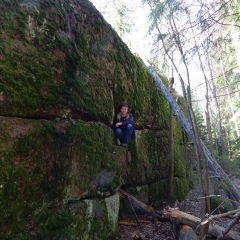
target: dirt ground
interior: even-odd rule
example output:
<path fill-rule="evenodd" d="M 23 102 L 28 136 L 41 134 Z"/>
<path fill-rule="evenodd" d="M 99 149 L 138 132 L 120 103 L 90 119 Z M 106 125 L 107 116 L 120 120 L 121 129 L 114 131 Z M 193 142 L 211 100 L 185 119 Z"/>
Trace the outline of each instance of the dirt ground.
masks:
<path fill-rule="evenodd" d="M 176 240 L 175 233 L 172 222 L 169 221 L 165 222 L 161 222 L 154 219 L 150 216 L 145 214 L 143 215 L 137 215 L 137 217 L 141 225 L 142 226 L 138 226 L 136 218 L 134 215 L 130 215 L 124 214 L 119 221 L 124 222 L 136 223 L 136 226 L 131 226 L 119 224 L 118 230 L 119 230 L 116 240 Z M 176 204 L 180 211 L 184 211 L 193 215 L 200 217 L 201 208 L 201 204 L 199 199 L 200 193 L 199 191 L 200 189 L 199 185 L 196 183 L 186 196 L 185 201 Z M 232 220 L 229 218 L 220 218 L 222 219 L 217 219 L 212 222 L 212 224 L 217 224 L 224 227 Z M 238 178 L 231 179 L 236 187 L 240 189 L 240 179 Z M 233 230 L 240 233 L 240 222 L 234 226 Z M 208 240 L 213 239 L 217 239 L 209 236 Z"/>

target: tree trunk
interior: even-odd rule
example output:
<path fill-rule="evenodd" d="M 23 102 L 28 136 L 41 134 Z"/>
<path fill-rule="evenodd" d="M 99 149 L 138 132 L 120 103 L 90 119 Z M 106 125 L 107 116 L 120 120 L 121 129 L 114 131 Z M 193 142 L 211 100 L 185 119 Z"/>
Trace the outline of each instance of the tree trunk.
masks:
<path fill-rule="evenodd" d="M 209 142 L 209 147 L 211 152 L 215 151 L 214 150 L 214 144 L 212 131 L 212 127 L 210 119 L 210 113 L 211 107 L 209 99 L 209 93 L 211 80 L 213 79 L 213 76 L 210 62 L 209 57 L 209 55 L 207 51 L 205 51 L 206 47 L 203 46 L 203 50 L 204 49 L 207 61 L 207 65 L 209 69 L 210 73 L 210 79 L 208 82 L 206 78 L 205 81 L 207 93 L 206 94 L 207 99 L 206 104 L 206 118 L 208 134 Z"/>
<path fill-rule="evenodd" d="M 173 110 L 169 103 L 169 106 L 169 144 L 169 167 L 168 174 L 167 193 L 167 197 L 166 197 L 168 201 L 172 201 L 173 199 L 173 187 L 174 169 L 174 161 L 173 150 L 174 146 L 173 139 L 173 119 L 174 121 L 173 114 Z M 172 76 L 169 80 L 169 91 L 171 94 L 174 81 L 174 79 Z"/>
<path fill-rule="evenodd" d="M 218 119 L 218 125 L 219 135 L 221 150 L 221 155 L 226 155 L 226 150 L 224 137 L 222 125 L 222 119 L 220 109 L 218 102 L 216 91 L 216 88 L 214 83 L 212 83 L 213 88 L 212 91 L 213 89 L 213 94 L 216 106 Z"/>
<path fill-rule="evenodd" d="M 209 101 L 206 101 L 205 112 L 206 122 L 207 124 L 208 138 L 210 151 L 213 152 L 214 150 L 213 142 L 212 133 L 212 129 L 210 120 L 209 107 Z M 208 95 L 205 97 L 208 98 Z"/>
<path fill-rule="evenodd" d="M 198 46 L 197 49 L 197 53 L 200 65 L 200 67 L 204 77 L 206 90 L 206 103 L 205 112 L 207 117 L 206 118 L 208 133 L 208 137 L 209 141 L 210 149 L 213 150 L 212 139 L 211 127 L 209 113 L 209 103 L 208 84 L 208 80 L 206 75 L 204 66 L 200 52 Z M 198 148 L 202 157 L 203 167 L 204 174 L 205 194 L 207 197 L 210 193 L 209 186 L 209 176 L 207 168 L 207 162 L 205 156 L 204 158 L 203 148 L 201 145 L 200 140 L 200 136 L 199 138 L 198 132 L 196 132 L 195 136 L 197 140 L 198 144 Z M 192 25 L 191 19 L 187 10 L 186 13 L 188 15 L 189 23 L 190 23 L 192 32 L 194 37 L 193 37 L 195 45 L 196 47 L 197 45 L 197 43 L 193 26 Z M 205 200 L 205 207 L 206 205 L 205 213 L 210 213 L 210 199 L 208 198 L 206 199 Z M 195 126 L 196 130 L 197 131 L 197 126 Z M 196 118 L 193 115 L 194 119 Z M 196 124 L 196 121 L 193 122 Z"/>
<path fill-rule="evenodd" d="M 219 103 L 218 102 L 216 90 L 215 84 L 213 80 L 214 79 L 212 71 L 212 66 L 209 59 L 209 55 L 207 51 L 206 54 L 209 68 L 210 76 L 212 81 L 210 82 L 209 83 L 209 88 L 212 92 L 215 104 L 215 106 L 217 114 L 216 114 L 217 116 L 216 123 L 212 123 L 214 124 L 214 130 L 215 146 L 215 150 L 218 156 L 226 154 L 225 141 L 224 141 L 222 124 L 222 120 Z M 220 142 L 220 147 L 221 151 L 219 154 L 219 146 L 217 140 L 217 136 L 216 132 L 218 132 L 219 136 L 218 135 Z M 216 131 L 217 127 L 219 129 Z M 215 126 L 219 125 L 218 126 L 218 127 Z"/>
<path fill-rule="evenodd" d="M 196 47 L 196 49 L 200 65 L 200 68 L 204 77 L 206 92 L 206 100 L 205 109 L 206 121 L 208 133 L 209 146 L 211 151 L 213 151 L 213 147 L 212 134 L 210 121 L 209 108 L 210 105 L 209 102 L 208 80 L 205 71 L 206 73 L 204 66 L 201 55 L 199 49 L 199 47 Z M 194 37 L 193 38 L 195 46 L 198 46 L 196 39 L 196 35 L 194 31 L 194 29 L 192 25 L 191 19 L 187 10 L 186 13 L 188 16 L 189 22 L 191 27 L 192 33 Z M 205 181 L 208 182 L 208 181 L 209 180 Z"/>
<path fill-rule="evenodd" d="M 188 112 L 189 119 L 192 131 L 192 135 L 195 143 L 194 146 L 197 159 L 198 163 L 198 171 L 199 179 L 201 190 L 203 196 L 208 193 L 209 189 L 208 182 L 208 175 L 207 171 L 203 172 L 205 173 L 205 187 L 204 185 L 202 171 L 202 165 L 205 170 L 206 161 L 204 157 L 202 148 L 200 142 L 198 131 L 196 126 L 196 122 L 192 107 L 190 88 L 190 80 L 188 67 L 187 65 L 185 56 L 179 35 L 178 30 L 175 23 L 175 19 L 173 18 L 172 17 L 172 21 L 173 22 L 169 21 L 172 32 L 174 32 L 174 39 L 182 59 L 183 63 L 184 64 L 187 76 L 188 88 L 187 95 L 185 89 L 184 82 L 180 74 L 179 73 L 179 78 L 181 82 L 183 93 L 186 97 L 184 97 L 186 109 Z M 201 208 L 202 208 L 201 216 L 203 219 L 205 215 L 207 212 L 206 211 L 210 208 L 210 204 L 209 200 L 205 200 L 200 201 L 202 202 Z M 204 240 L 206 234 L 208 230 L 206 225 L 200 229 L 200 238 Z M 187 98 L 187 103 L 186 101 Z"/>
<path fill-rule="evenodd" d="M 238 138 L 240 135 L 237 122 L 237 118 L 234 110 L 231 98 L 229 88 L 229 84 L 224 70 L 222 65 L 221 63 L 222 73 L 223 74 L 226 86 L 227 94 L 229 102 L 232 115 L 235 127 L 236 136 L 234 136 Z"/>

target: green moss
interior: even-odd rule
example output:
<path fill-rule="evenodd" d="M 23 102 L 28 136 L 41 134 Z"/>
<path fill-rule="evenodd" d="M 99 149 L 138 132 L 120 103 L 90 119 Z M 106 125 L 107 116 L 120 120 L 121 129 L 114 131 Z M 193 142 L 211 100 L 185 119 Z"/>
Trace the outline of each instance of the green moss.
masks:
<path fill-rule="evenodd" d="M 2 69 L 0 89 L 7 98 L 8 102 L 2 109 L 2 115 L 10 114 L 20 116 L 38 116 L 44 112 L 47 117 L 54 117 L 61 116 L 64 107 L 70 109 L 70 115 L 75 115 L 104 122 L 109 124 L 111 120 L 113 101 L 116 106 L 125 100 L 129 102 L 133 111 L 135 118 L 139 123 L 148 125 L 153 123 L 162 127 L 166 126 L 166 114 L 168 106 L 154 84 L 150 75 L 144 67 L 142 61 L 132 55 L 127 46 L 123 43 L 114 30 L 108 31 L 108 27 L 103 19 L 96 14 L 92 14 L 92 10 L 87 1 L 73 2 L 74 8 L 70 5 L 41 0 L 36 6 L 39 12 L 32 11 L 27 2 L 13 9 L 6 8 L 6 13 L 11 17 L 7 19 L 5 15 L 0 19 L 3 23 L 12 22 L 12 15 L 17 14 L 24 24 L 19 24 L 15 21 L 13 31 L 21 31 L 21 36 L 16 42 L 11 36 L 9 25 L 3 32 L 7 45 L 3 46 L 4 54 Z M 67 17 L 73 21 L 72 26 L 66 23 Z"/>
<path fill-rule="evenodd" d="M 161 181 L 149 185 L 149 204 L 152 205 L 157 208 L 161 206 L 163 202 L 166 198 L 167 186 L 167 180 L 161 180 Z M 174 188 L 174 196 L 173 201 L 177 201 L 175 200 L 181 201 L 183 200 L 186 194 L 189 190 L 189 182 L 182 178 L 178 178 L 174 177 L 174 184 L 173 182 Z"/>
<path fill-rule="evenodd" d="M 162 205 L 162 203 L 165 199 L 166 198 L 167 184 L 167 180 L 161 180 L 161 181 L 154 183 L 149 186 L 149 204 L 154 207 L 157 208 Z"/>
<path fill-rule="evenodd" d="M 120 186 L 130 186 L 144 185 L 144 197 L 149 194 L 150 202 L 159 205 L 165 196 L 168 160 L 168 122 L 169 106 L 140 59 L 134 56 L 114 31 L 92 7 L 88 1 L 52 1 L 46 0 L 21 2 L 12 0 L 0 2 L 1 11 L 0 18 L 1 23 L 0 30 L 1 40 L 0 47 L 0 116 L 17 116 L 21 118 L 0 119 L 1 136 L 0 167 L 0 200 L 1 238 L 5 239 L 13 237 L 45 239 L 49 236 L 53 238 L 59 233 L 64 239 L 73 238 L 89 231 L 89 239 L 110 239 L 114 234 L 116 223 L 109 220 L 107 216 L 112 215 L 110 202 L 92 200 L 89 204 L 75 199 L 90 197 L 104 198 Z M 148 128 L 148 130 L 137 131 L 137 140 L 129 143 L 128 148 L 113 146 L 112 132 L 108 126 L 112 119 L 113 108 L 118 105 L 127 100 L 134 116 L 134 120 L 139 128 Z M 182 145 L 182 130 L 176 120 L 174 133 L 175 163 L 175 174 L 180 179 L 175 179 L 176 199 L 182 198 L 185 187 L 182 181 L 185 154 Z M 38 234 L 35 238 L 24 232 L 32 219 L 38 228 Z M 69 200 L 77 201 L 76 205 L 66 208 L 65 203 Z M 163 81 L 167 86 L 167 79 L 163 77 Z M 49 121 L 39 119 L 58 119 Z M 102 217 L 98 218 L 98 209 Z"/>
<path fill-rule="evenodd" d="M 144 185 L 136 187 L 131 187 L 127 189 L 127 192 L 135 197 L 139 200 L 146 204 L 149 204 L 149 185 Z"/>
<path fill-rule="evenodd" d="M 165 157 L 168 153 L 168 149 L 166 144 L 163 138 L 158 138 L 155 131 L 149 130 L 142 130 L 141 132 L 137 131 L 137 141 L 131 143 L 128 149 L 132 155 L 128 154 L 127 164 L 129 171 L 129 177 L 127 180 L 128 182 L 132 182 L 132 184 L 137 185 L 137 184 L 141 185 L 147 182 L 153 182 L 159 180 L 159 178 L 166 178 L 168 173 L 167 172 L 167 162 Z"/>
<path fill-rule="evenodd" d="M 69 239 L 114 239 L 117 224 L 119 203 L 119 196 L 112 197 L 101 200 L 95 200 L 81 201 L 65 206 L 58 206 L 54 208 L 50 208 L 46 204 L 44 207 L 37 209 L 34 214 L 27 224 L 27 229 L 31 229 L 30 231 L 19 233 L 17 239 L 25 240 L 36 239 L 40 240 L 47 239 L 52 239 L 58 237 L 68 240 Z M 36 236 L 32 233 L 36 231 Z M 110 210 L 111 207 L 114 208 Z"/>
<path fill-rule="evenodd" d="M 16 139 L 12 139 L 7 133 L 15 133 L 11 126 L 11 122 L 2 124 L 1 125 L 5 133 L 0 139 L 8 136 L 9 141 L 0 153 L 0 166 L 2 170 L 0 176 L 1 192 L 0 190 L 1 207 L 1 220 L 2 218 L 6 227 L 10 224 L 15 226 L 10 230 L 16 233 L 23 230 L 26 223 L 26 216 L 32 215 L 37 209 L 42 207 L 45 201 L 49 205 L 61 203 L 64 198 L 64 194 L 66 187 L 70 188 L 69 197 L 74 199 L 84 192 L 93 195 L 97 195 L 97 185 L 93 185 L 89 189 L 89 183 L 96 181 L 97 174 L 100 173 L 107 162 L 113 161 L 113 154 L 109 154 L 112 149 L 112 138 L 111 131 L 106 129 L 104 125 L 100 124 L 77 121 L 75 126 L 70 120 L 63 120 L 60 122 L 62 129 L 59 129 L 56 122 L 48 121 L 44 121 L 22 120 L 22 127 L 32 129 L 22 133 L 23 135 Z M 109 183 L 108 190 L 113 190 L 120 185 L 122 180 L 121 175 L 121 168 L 114 170 L 116 171 L 115 178 Z M 10 232 L 4 230 L 3 236 L 7 238 Z M 8 148 L 10 143 L 14 145 Z M 108 169 L 114 169 L 113 165 Z M 61 223 L 61 213 L 59 217 Z"/>
<path fill-rule="evenodd" d="M 5 39 L 6 45 L 1 45 L 4 54 L 1 60 L 1 80 L 0 89 L 4 96 L 6 96 L 9 104 L 2 107 L 2 116 L 10 112 L 14 115 L 22 116 L 33 115 L 38 115 L 44 108 L 44 112 L 51 111 L 52 108 L 60 108 L 64 105 L 70 108 L 73 113 L 82 112 L 90 118 L 98 118 L 106 122 L 110 122 L 112 108 L 110 99 L 111 97 L 106 90 L 107 85 L 102 80 L 100 85 L 91 83 L 84 88 L 81 82 L 85 77 L 95 81 L 95 69 L 91 70 L 91 63 L 94 58 L 90 53 L 89 47 L 81 30 L 77 28 L 73 28 L 72 33 L 74 40 L 65 37 L 65 33 L 59 34 L 59 31 L 68 32 L 68 26 L 65 21 L 66 19 L 66 11 L 72 14 L 71 6 L 58 6 L 46 1 L 41 1 L 37 7 L 39 7 L 38 12 L 33 11 L 27 7 L 29 3 L 24 3 L 24 5 L 16 7 L 14 11 L 10 8 L 6 8 L 5 14 L 1 19 L 2 24 L 9 22 L 15 27 L 10 29 L 9 25 L 2 29 Z M 11 37 L 11 31 L 17 31 L 22 33 L 20 37 L 16 40 Z M 24 24 L 20 24 L 14 20 L 12 22 L 12 15 L 17 15 Z M 45 6 L 49 3 L 51 8 L 46 11 Z M 84 73 L 83 78 L 78 74 Z M 105 107 L 106 112 L 100 111 Z M 57 8 L 56 13 L 53 7 Z M 30 15 L 28 11 L 32 11 Z M 3 7 L 6 4 L 2 3 Z"/>
<path fill-rule="evenodd" d="M 182 178 L 175 177 L 174 180 L 174 184 L 173 182 L 174 188 L 174 196 L 173 201 L 177 201 L 175 200 L 181 201 L 183 200 L 187 192 L 189 191 L 190 181 L 186 179 Z"/>

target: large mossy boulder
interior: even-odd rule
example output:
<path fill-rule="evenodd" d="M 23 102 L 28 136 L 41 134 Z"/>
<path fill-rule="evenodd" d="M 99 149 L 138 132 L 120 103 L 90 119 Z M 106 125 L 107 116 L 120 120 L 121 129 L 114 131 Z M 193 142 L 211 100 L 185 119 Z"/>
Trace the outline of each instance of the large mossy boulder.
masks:
<path fill-rule="evenodd" d="M 128 188 L 134 195 L 144 196 L 144 200 L 157 207 L 165 197 L 168 161 L 168 121 L 169 107 L 141 60 L 133 55 L 111 27 L 88 0 L 5 0 L 0 2 L 0 133 L 0 239 L 115 239 L 120 201 L 114 190 L 120 187 Z M 114 111 L 122 101 L 127 101 L 134 116 L 137 138 L 125 148 L 114 145 L 114 137 L 110 126 Z M 175 175 L 174 184 L 176 191 L 175 199 L 182 199 L 188 186 L 183 177 L 185 153 L 182 144 L 184 133 L 177 120 L 175 126 Z"/>

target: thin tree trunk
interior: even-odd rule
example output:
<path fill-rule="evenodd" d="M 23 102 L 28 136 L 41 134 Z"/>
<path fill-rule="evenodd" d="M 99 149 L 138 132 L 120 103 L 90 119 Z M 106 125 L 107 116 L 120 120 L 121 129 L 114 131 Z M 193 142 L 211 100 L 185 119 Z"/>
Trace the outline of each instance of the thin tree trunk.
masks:
<path fill-rule="evenodd" d="M 189 91 L 187 91 L 186 99 L 188 100 L 186 109 L 189 113 L 189 120 L 191 124 L 193 130 L 193 134 L 195 141 L 194 147 L 195 149 L 196 155 L 198 162 L 198 171 L 199 179 L 202 195 L 205 196 L 206 192 L 206 188 L 204 188 L 204 185 L 202 171 L 202 166 L 204 167 L 204 159 L 203 151 L 199 143 L 199 138 L 198 131 L 196 127 L 196 122 L 192 107 L 191 99 L 190 86 L 190 80 L 188 67 L 186 61 L 181 42 L 174 18 L 172 18 L 172 22 L 170 21 L 169 21 L 171 29 L 174 34 L 174 39 L 179 51 L 181 55 L 181 58 L 185 67 L 185 68 L 187 75 L 187 79 L 188 85 L 187 87 Z M 204 239 L 208 231 L 207 226 L 205 226 L 200 229 L 200 239 Z M 202 204 L 201 206 L 202 208 L 201 217 L 204 218 L 207 209 L 205 200 L 201 200 Z M 183 93 L 186 94 L 184 83 L 183 79 L 182 78 L 180 74 L 179 77 L 182 85 Z M 203 161 L 200 160 L 202 159 Z"/>
<path fill-rule="evenodd" d="M 198 133 L 194 113 L 193 114 L 191 103 L 190 104 L 190 111 L 192 122 L 192 126 L 194 131 L 195 145 L 197 155 L 198 163 L 198 173 L 201 186 L 202 194 L 202 196 L 207 196 L 209 195 L 205 193 L 208 191 L 209 192 L 208 172 L 207 169 L 206 159 L 204 156 L 203 151 Z M 209 198 L 207 202 L 206 199 L 201 199 L 201 219 L 203 220 L 206 214 L 206 213 L 210 213 L 210 203 Z M 209 225 L 205 225 L 207 226 L 202 226 L 200 229 L 200 239 L 205 239 L 207 235 L 208 231 Z M 204 184 L 202 172 L 202 168 L 204 170 L 205 178 L 205 187 L 204 189 Z M 190 95 L 190 89 L 188 86 L 188 91 Z"/>
<path fill-rule="evenodd" d="M 213 94 L 216 106 L 218 119 L 218 125 L 219 135 L 221 150 L 221 155 L 226 155 L 226 150 L 224 137 L 222 125 L 222 121 L 220 109 L 217 97 L 215 84 L 213 82 L 212 84 L 213 88 L 212 91 L 213 89 Z"/>
<path fill-rule="evenodd" d="M 197 48 L 197 52 L 198 57 L 201 69 L 204 77 L 206 90 L 206 105 L 205 110 L 207 118 L 206 119 L 208 132 L 208 136 L 210 144 L 212 143 L 211 124 L 210 125 L 209 110 L 209 102 L 208 85 L 208 81 L 207 77 L 205 73 L 205 69 L 202 60 L 199 50 L 199 48 L 197 47 L 197 43 L 192 25 L 191 19 L 187 10 L 186 13 L 188 15 L 189 21 L 193 35 L 194 43 Z M 206 159 L 204 156 L 203 149 L 199 141 L 200 141 L 200 138 L 198 132 L 196 132 L 196 137 L 199 143 L 199 150 L 200 148 L 202 158 L 204 175 L 205 191 L 205 195 L 209 196 L 208 195 L 210 194 L 209 183 L 209 177 L 208 172 Z M 210 199 L 207 198 L 205 202 L 206 209 L 205 210 L 206 213 L 210 213 Z M 212 150 L 214 146 L 210 146 L 210 150 Z M 193 122 L 196 123 L 196 120 Z M 193 116 L 194 118 L 195 120 L 195 116 Z"/>
<path fill-rule="evenodd" d="M 168 175 L 167 194 L 167 199 L 168 201 L 172 201 L 173 199 L 173 186 L 174 168 L 174 160 L 173 151 L 174 147 L 173 134 L 173 121 L 174 119 L 173 114 L 173 110 L 170 104 L 169 105 L 169 143 L 169 166 Z M 169 91 L 171 95 L 174 79 L 172 76 L 169 80 Z"/>
<path fill-rule="evenodd" d="M 216 91 L 216 89 L 215 85 L 213 81 L 212 81 L 210 82 L 209 83 L 209 87 L 213 95 L 214 100 L 215 104 L 215 108 L 217 113 L 217 118 L 214 124 L 214 129 L 215 147 L 216 154 L 219 158 L 219 150 L 217 138 L 217 133 L 216 129 L 217 129 L 216 124 L 217 122 L 218 128 L 219 137 L 221 145 L 219 146 L 223 146 L 222 152 L 225 151 L 225 146 L 224 139 L 221 138 L 223 137 L 222 130 L 222 124 L 220 108 L 218 102 Z M 211 64 L 209 59 L 209 55 L 207 53 L 207 58 L 209 69 L 211 80 L 213 80 L 213 76 Z"/>
<path fill-rule="evenodd" d="M 240 135 L 238 127 L 237 120 L 235 112 L 233 108 L 233 106 L 230 94 L 229 88 L 229 84 L 224 70 L 222 65 L 221 63 L 222 74 L 224 77 L 225 82 L 226 86 L 227 94 L 230 106 L 233 119 L 235 127 L 236 137 L 239 137 Z"/>
<path fill-rule="evenodd" d="M 208 135 L 209 148 L 212 153 L 214 151 L 213 140 L 212 133 L 212 129 L 210 120 L 209 107 L 209 100 L 206 101 L 205 110 L 205 114 L 207 127 Z M 209 98 L 208 94 L 206 94 L 206 98 Z"/>
<path fill-rule="evenodd" d="M 217 99 L 217 95 L 216 88 L 213 82 L 213 93 L 217 108 L 219 119 L 219 135 L 221 150 L 221 155 L 226 156 L 226 146 L 224 136 L 222 122 L 221 115 L 220 106 Z M 217 48 L 219 48 L 219 45 L 217 45 Z M 221 65 L 222 65 L 221 59 L 220 61 Z M 219 50 L 220 52 L 220 49 Z"/>
<path fill-rule="evenodd" d="M 219 105 L 217 97 L 216 88 L 214 82 L 212 82 L 210 86 L 210 88 L 212 92 L 215 104 L 217 115 L 216 113 L 217 117 L 218 131 L 220 143 L 221 153 L 219 153 L 218 145 L 217 143 L 216 130 L 215 133 L 215 138 L 216 152 L 218 153 L 218 157 L 220 155 L 225 155 L 226 153 L 225 143 L 223 135 L 222 123 L 222 119 Z M 210 69 L 211 79 L 213 79 L 212 72 Z"/>
<path fill-rule="evenodd" d="M 214 150 L 213 136 L 212 131 L 212 127 L 210 117 L 210 111 L 211 107 L 209 99 L 209 97 L 210 79 L 208 82 L 206 78 L 205 80 L 206 88 L 206 99 L 207 97 L 206 104 L 206 113 L 205 111 L 207 127 L 208 133 L 209 147 L 211 152 L 215 151 Z M 209 55 L 207 51 L 205 51 L 206 58 L 208 63 L 207 65 L 208 65 L 210 72 L 210 76 L 211 80 L 213 78 L 211 66 L 210 64 Z M 203 48 L 205 50 L 204 45 Z"/>
<path fill-rule="evenodd" d="M 207 65 L 209 69 L 210 75 L 210 80 L 207 82 L 205 81 L 207 91 L 208 91 L 206 95 L 207 95 L 208 99 L 208 103 L 206 100 L 206 107 L 207 109 L 207 104 L 209 104 L 208 111 L 206 113 L 206 119 L 208 131 L 209 145 L 210 151 L 213 152 L 214 150 L 214 144 L 212 132 L 212 127 L 210 119 L 210 115 L 211 106 L 209 100 L 209 90 L 211 90 L 211 81 L 213 85 L 214 83 L 212 81 L 213 77 L 211 65 L 210 63 L 208 51 L 205 50 L 205 53 L 208 65 L 207 63 Z M 216 134 L 215 127 L 215 123 L 213 123 L 214 129 L 214 138 L 217 139 L 215 135 Z M 215 150 L 218 152 L 218 149 L 217 146 Z M 205 49 L 204 47 L 203 45 L 203 49 Z M 216 142 L 215 144 L 217 144 Z"/>

